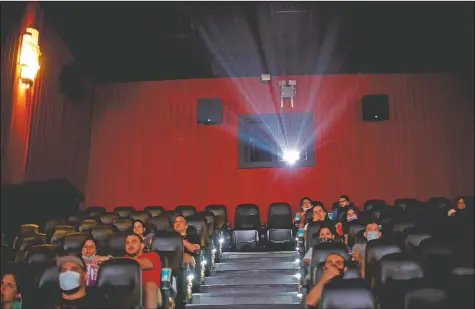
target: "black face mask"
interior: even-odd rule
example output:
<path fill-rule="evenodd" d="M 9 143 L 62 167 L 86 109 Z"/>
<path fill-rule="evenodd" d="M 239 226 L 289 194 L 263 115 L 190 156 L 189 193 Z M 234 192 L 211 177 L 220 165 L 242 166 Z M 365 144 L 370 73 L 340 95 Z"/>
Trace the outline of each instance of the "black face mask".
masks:
<path fill-rule="evenodd" d="M 332 243 L 333 241 L 333 239 L 329 238 L 320 238 L 319 236 L 318 241 L 318 243 Z"/>

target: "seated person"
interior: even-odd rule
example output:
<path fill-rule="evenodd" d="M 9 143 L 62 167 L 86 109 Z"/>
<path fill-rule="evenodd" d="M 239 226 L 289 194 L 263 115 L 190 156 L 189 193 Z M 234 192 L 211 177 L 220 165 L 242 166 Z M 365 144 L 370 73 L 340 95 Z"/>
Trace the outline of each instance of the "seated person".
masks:
<path fill-rule="evenodd" d="M 326 258 L 323 268 L 324 270 L 322 275 L 320 279 L 316 285 L 311 289 L 306 298 L 306 305 L 312 307 L 316 307 L 321 297 L 324 287 L 331 279 L 336 278 L 343 278 L 344 274 L 347 270 L 347 268 L 345 265 L 344 259 L 341 255 L 337 254 L 329 254 Z"/>
<path fill-rule="evenodd" d="M 358 262 L 360 269 L 361 273 L 361 277 L 364 278 L 365 276 L 365 261 L 366 243 L 361 244 L 355 244 L 352 248 L 352 253 L 354 260 Z M 365 229 L 364 236 L 367 241 L 378 239 L 382 236 L 379 226 L 376 222 L 371 222 L 366 225 Z"/>
<path fill-rule="evenodd" d="M 136 218 L 133 222 L 133 232 L 137 234 L 141 237 L 142 237 L 144 244 L 144 250 L 148 252 L 151 248 L 154 235 L 153 233 L 149 233 L 144 222 Z"/>
<path fill-rule="evenodd" d="M 62 291 L 61 297 L 58 302 L 58 306 L 54 306 L 54 308 L 59 308 L 63 309 L 70 308 L 92 308 L 90 309 L 100 308 L 105 306 L 105 299 L 99 295 L 92 296 L 86 289 L 86 283 L 88 276 L 85 265 L 82 259 L 75 256 L 70 255 L 68 256 L 64 256 L 57 259 L 57 265 L 59 268 L 59 284 Z"/>
<path fill-rule="evenodd" d="M 322 202 L 317 201 L 312 203 L 313 205 L 312 212 L 312 216 L 309 216 L 307 213 L 303 221 L 305 225 L 304 226 L 304 230 L 307 231 L 308 225 L 311 222 L 322 222 L 328 220 L 327 213 L 327 211 L 324 206 Z M 305 232 L 304 237 L 306 240 L 306 234 Z"/>
<path fill-rule="evenodd" d="M 335 238 L 335 235 L 330 226 L 323 226 L 319 228 L 318 236 L 319 240 L 317 241 L 320 243 L 329 242 L 333 242 Z M 311 262 L 312 257 L 313 253 L 313 249 L 314 248 L 310 247 L 303 259 L 306 264 L 310 264 Z"/>
<path fill-rule="evenodd" d="M 2 269 L 3 274 L 1 282 L 1 309 L 22 309 L 22 298 L 21 291 L 19 283 L 19 279 L 15 271 L 11 270 L 6 270 Z"/>
<path fill-rule="evenodd" d="M 342 212 L 346 210 L 346 207 L 350 206 L 354 206 L 353 205 L 347 195 L 341 195 L 338 199 L 338 204 L 339 206 L 332 211 L 331 219 L 339 221 L 341 219 L 340 217 Z"/>
<path fill-rule="evenodd" d="M 312 202 L 312 200 L 308 197 L 303 197 L 300 201 L 300 219 L 299 228 L 304 228 L 305 223 L 306 219 L 305 218 L 307 210 L 311 209 L 313 207 Z M 296 221 L 294 217 L 294 224 L 295 222 Z"/>
<path fill-rule="evenodd" d="M 125 245 L 126 257 L 136 260 L 140 265 L 142 269 L 142 282 L 144 294 L 144 308 L 149 309 L 156 309 L 160 306 L 162 301 L 160 288 L 161 274 L 161 260 L 159 255 L 155 252 L 144 252 L 144 247 L 143 238 L 139 235 L 133 232 L 126 236 Z"/>
<path fill-rule="evenodd" d="M 455 207 L 450 209 L 448 212 L 448 216 L 453 216 L 457 213 L 462 213 L 467 209 L 466 204 L 465 198 L 463 197 L 457 197 L 456 199 L 456 203 Z"/>
<path fill-rule="evenodd" d="M 88 273 L 88 277 L 86 282 L 86 286 L 94 286 L 96 282 L 99 269 L 99 264 L 111 258 L 111 256 L 104 256 L 96 255 L 97 251 L 96 243 L 95 243 L 94 239 L 90 237 L 90 238 L 86 239 L 82 247 L 82 258 L 85 264 L 87 273 Z"/>
<path fill-rule="evenodd" d="M 196 265 L 196 261 L 194 257 L 196 255 L 194 251 L 200 250 L 200 239 L 195 235 L 189 235 L 188 230 L 188 224 L 186 219 L 183 215 L 179 215 L 175 218 L 174 225 L 174 230 L 181 235 L 182 235 L 184 244 L 184 264 L 188 265 L 194 268 Z"/>

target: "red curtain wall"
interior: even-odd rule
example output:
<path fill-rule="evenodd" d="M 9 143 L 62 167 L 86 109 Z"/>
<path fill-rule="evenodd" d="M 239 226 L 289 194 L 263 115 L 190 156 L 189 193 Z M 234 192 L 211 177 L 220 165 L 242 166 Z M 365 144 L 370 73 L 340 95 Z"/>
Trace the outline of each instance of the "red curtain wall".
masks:
<path fill-rule="evenodd" d="M 72 64 L 76 61 L 56 30 L 43 14 L 38 2 L 27 3 L 23 19 L 19 18 L 17 26 L 13 26 L 9 39 L 2 41 L 2 184 L 14 184 L 26 181 L 39 181 L 66 178 L 81 191 L 85 190 L 92 111 L 92 82 L 88 86 L 88 92 L 82 101 L 72 102 L 61 93 L 59 76 L 64 65 Z M 40 61 L 41 67 L 33 87 L 27 90 L 21 88 L 19 82 L 18 56 L 22 34 L 28 24 L 34 24 L 40 32 L 39 43 L 42 54 Z"/>
<path fill-rule="evenodd" d="M 299 198 L 306 195 L 322 201 L 328 205 L 342 193 L 348 194 L 358 206 L 368 199 L 380 198 L 392 203 L 397 197 L 412 197 L 423 199 L 433 196 L 452 196 L 460 194 L 473 194 L 474 165 L 473 160 L 473 99 L 463 92 L 456 77 L 447 75 L 326 75 L 288 77 L 297 81 L 296 108 L 285 107 L 284 112 L 312 111 L 314 115 L 316 139 L 316 166 L 310 168 L 268 169 L 238 169 L 238 113 L 274 113 L 281 110 L 275 102 L 276 90 L 272 85 L 280 78 L 274 78 L 272 84 L 264 85 L 259 78 L 205 79 L 100 85 L 96 87 L 89 159 L 86 198 L 86 205 L 103 205 L 110 210 L 119 205 L 132 205 L 139 209 L 147 205 L 161 205 L 170 209 L 180 204 L 192 204 L 201 209 L 212 203 L 223 203 L 229 207 L 232 218 L 236 204 L 255 203 L 261 207 L 261 217 L 266 218 L 269 203 L 277 201 L 289 202 L 296 210 Z M 378 123 L 362 122 L 361 117 L 361 99 L 364 94 L 384 93 L 389 94 L 391 121 Z M 196 121 L 196 100 L 201 97 L 221 97 L 224 103 L 224 123 L 213 127 L 198 125 Z"/>

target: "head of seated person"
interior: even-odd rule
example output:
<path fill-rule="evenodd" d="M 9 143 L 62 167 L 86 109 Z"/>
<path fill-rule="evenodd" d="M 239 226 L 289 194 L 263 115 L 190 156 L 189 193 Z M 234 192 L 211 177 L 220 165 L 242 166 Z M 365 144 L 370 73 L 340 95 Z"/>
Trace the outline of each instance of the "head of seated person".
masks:
<path fill-rule="evenodd" d="M 177 215 L 175 219 L 173 227 L 176 232 L 183 236 L 186 236 L 188 227 L 188 223 L 186 219 L 183 215 Z"/>
<path fill-rule="evenodd" d="M 136 220 L 133 220 L 133 232 L 143 238 L 145 237 L 146 233 L 146 228 L 145 224 L 142 220 L 138 219 L 134 219 Z"/>
<path fill-rule="evenodd" d="M 308 197 L 303 197 L 300 201 L 300 207 L 302 214 L 305 214 L 305 212 L 313 207 L 312 202 L 312 200 Z"/>
<path fill-rule="evenodd" d="M 66 307 L 89 308 L 99 308 L 103 303 L 103 299 L 97 295 L 92 296 L 91 294 L 87 293 L 86 286 L 88 275 L 85 264 L 81 258 L 71 255 L 64 256 L 57 259 L 57 265 L 59 268 L 59 283 L 62 293 L 59 305 Z"/>
<path fill-rule="evenodd" d="M 312 216 L 308 219 L 310 219 L 309 222 L 319 222 L 324 221 L 328 219 L 327 216 L 328 213 L 324 206 L 322 202 L 317 201 L 313 203 L 312 214 Z"/>
<path fill-rule="evenodd" d="M 364 238 L 368 241 L 376 240 L 381 238 L 382 237 L 382 233 L 380 230 L 378 223 L 372 221 L 367 224 L 366 225 L 364 233 Z M 352 250 L 354 256 L 357 261 L 363 261 L 365 256 L 366 247 L 366 243 L 358 243 L 353 246 Z"/>
<path fill-rule="evenodd" d="M 6 270 L 2 269 L 1 290 L 1 308 L 8 309 L 22 309 L 22 292 L 20 287 L 19 276 L 16 270 L 12 269 Z"/>
<path fill-rule="evenodd" d="M 320 227 L 319 231 L 312 236 L 312 240 L 313 240 L 315 236 L 317 238 L 316 243 L 317 244 L 334 242 L 336 237 L 334 232 L 332 229 L 332 225 L 324 225 Z M 310 248 L 304 257 L 304 262 L 308 264 L 310 264 L 312 257 L 313 252 L 313 248 Z"/>

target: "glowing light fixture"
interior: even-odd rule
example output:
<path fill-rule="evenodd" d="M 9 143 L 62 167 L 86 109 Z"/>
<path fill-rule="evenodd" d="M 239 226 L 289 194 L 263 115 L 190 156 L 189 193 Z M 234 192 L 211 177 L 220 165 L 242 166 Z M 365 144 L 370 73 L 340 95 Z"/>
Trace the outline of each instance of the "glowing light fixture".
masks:
<path fill-rule="evenodd" d="M 300 155 L 299 151 L 298 151 L 290 149 L 288 150 L 283 150 L 282 155 L 282 160 L 287 162 L 287 163 L 291 165 L 293 164 L 300 159 Z"/>
<path fill-rule="evenodd" d="M 25 88 L 29 88 L 33 85 L 38 71 L 40 67 L 39 65 L 40 49 L 38 45 L 39 39 L 39 31 L 29 26 L 23 36 L 21 48 L 20 55 L 19 63 L 21 68 L 21 73 L 20 77 L 22 86 Z"/>

